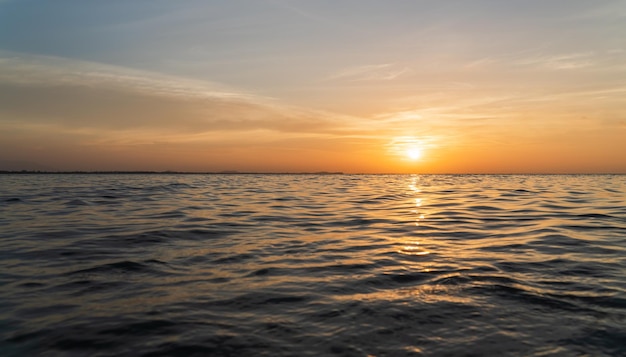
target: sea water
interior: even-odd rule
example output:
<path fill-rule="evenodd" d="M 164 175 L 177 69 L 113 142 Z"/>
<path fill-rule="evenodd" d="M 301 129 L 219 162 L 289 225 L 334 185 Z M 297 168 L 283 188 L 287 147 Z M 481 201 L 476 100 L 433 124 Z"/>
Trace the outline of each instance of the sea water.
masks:
<path fill-rule="evenodd" d="M 626 175 L 334 175 L 18 174 L 0 175 L 0 355 L 5 356 L 390 356 L 613 356 L 626 355 Z"/>

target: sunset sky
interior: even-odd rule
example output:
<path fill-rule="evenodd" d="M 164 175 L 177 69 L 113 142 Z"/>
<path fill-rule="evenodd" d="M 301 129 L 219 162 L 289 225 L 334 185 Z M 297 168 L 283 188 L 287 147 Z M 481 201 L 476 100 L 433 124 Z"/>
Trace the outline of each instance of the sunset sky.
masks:
<path fill-rule="evenodd" d="M 0 0 L 0 169 L 97 170 L 261 171 L 266 172 L 337 171 L 352 173 L 626 173 L 626 0 L 455 0 L 234 0 L 170 1 Z"/>

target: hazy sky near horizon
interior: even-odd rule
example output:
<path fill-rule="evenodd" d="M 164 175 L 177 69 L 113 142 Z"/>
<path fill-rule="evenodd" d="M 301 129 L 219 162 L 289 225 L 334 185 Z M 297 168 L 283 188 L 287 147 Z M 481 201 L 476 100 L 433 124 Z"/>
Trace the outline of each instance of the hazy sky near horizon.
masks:
<path fill-rule="evenodd" d="M 168 1 L 0 0 L 0 166 L 65 170 L 302 171 L 388 172 L 551 172 L 626 172 L 626 0 L 467 0 L 445 1 L 403 0 L 260 0 Z"/>

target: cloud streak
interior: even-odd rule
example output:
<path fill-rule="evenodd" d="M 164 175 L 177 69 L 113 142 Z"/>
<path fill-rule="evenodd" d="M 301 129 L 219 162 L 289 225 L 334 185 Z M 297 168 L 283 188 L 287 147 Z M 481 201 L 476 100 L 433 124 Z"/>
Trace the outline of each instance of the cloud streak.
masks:
<path fill-rule="evenodd" d="M 365 65 L 357 66 L 346 68 L 335 73 L 326 78 L 326 80 L 339 80 L 356 82 L 357 81 L 388 81 L 393 80 L 412 71 L 407 67 L 403 67 L 392 63 L 383 63 L 385 64 Z"/>
<path fill-rule="evenodd" d="M 92 63 L 45 58 L 29 58 L 25 61 L 20 57 L 4 58 L 0 62 L 0 120 L 7 122 L 50 124 L 72 130 L 78 128 L 100 130 L 142 130 L 175 134 L 206 133 L 217 131 L 238 131 L 263 130 L 290 133 L 326 132 L 344 125 L 349 118 L 320 112 L 287 106 L 273 99 L 230 90 L 216 84 L 154 74 Z"/>

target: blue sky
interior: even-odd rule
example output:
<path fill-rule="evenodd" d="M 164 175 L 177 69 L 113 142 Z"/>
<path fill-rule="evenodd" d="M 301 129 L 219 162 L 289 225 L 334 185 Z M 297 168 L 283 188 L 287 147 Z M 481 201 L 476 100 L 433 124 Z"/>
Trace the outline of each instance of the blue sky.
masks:
<path fill-rule="evenodd" d="M 271 0 L 191 1 L 4 1 L 0 1 L 0 94 L 0 124 L 6 133 L 20 133 L 23 143 L 5 144 L 3 161 L 44 161 L 57 168 L 132 168 L 140 162 L 151 162 L 141 168 L 220 169 L 305 169 L 294 152 L 309 158 L 311 169 L 326 168 L 318 156 L 338 154 L 342 159 L 328 164 L 334 169 L 348 166 L 357 171 L 376 171 L 376 166 L 363 159 L 379 152 L 383 171 L 435 170 L 454 171 L 461 160 L 450 157 L 469 150 L 481 157 L 478 165 L 463 170 L 515 170 L 505 163 L 526 153 L 540 154 L 527 148 L 540 144 L 553 159 L 540 164 L 523 163 L 521 171 L 549 171 L 557 162 L 568 162 L 555 171 L 618 171 L 626 168 L 615 152 L 624 149 L 618 134 L 624 134 L 626 61 L 626 1 L 488 1 L 350 0 L 338 1 Z M 420 163 L 392 163 L 402 137 L 432 152 Z M 71 147 L 89 147 L 95 159 L 60 160 Z M 170 160 L 186 163 L 176 165 L 150 157 L 147 145 L 165 144 L 157 150 Z M 203 153 L 197 162 L 174 154 L 193 155 L 190 141 Z M 228 159 L 206 156 L 207 147 L 223 149 Z M 257 164 L 256 151 L 283 158 Z M 43 154 L 25 144 L 33 141 L 59 154 Z M 484 157 L 495 148 L 506 151 L 510 156 Z M 72 105 L 78 96 L 85 105 Z M 122 156 L 137 158 L 126 162 Z"/>

